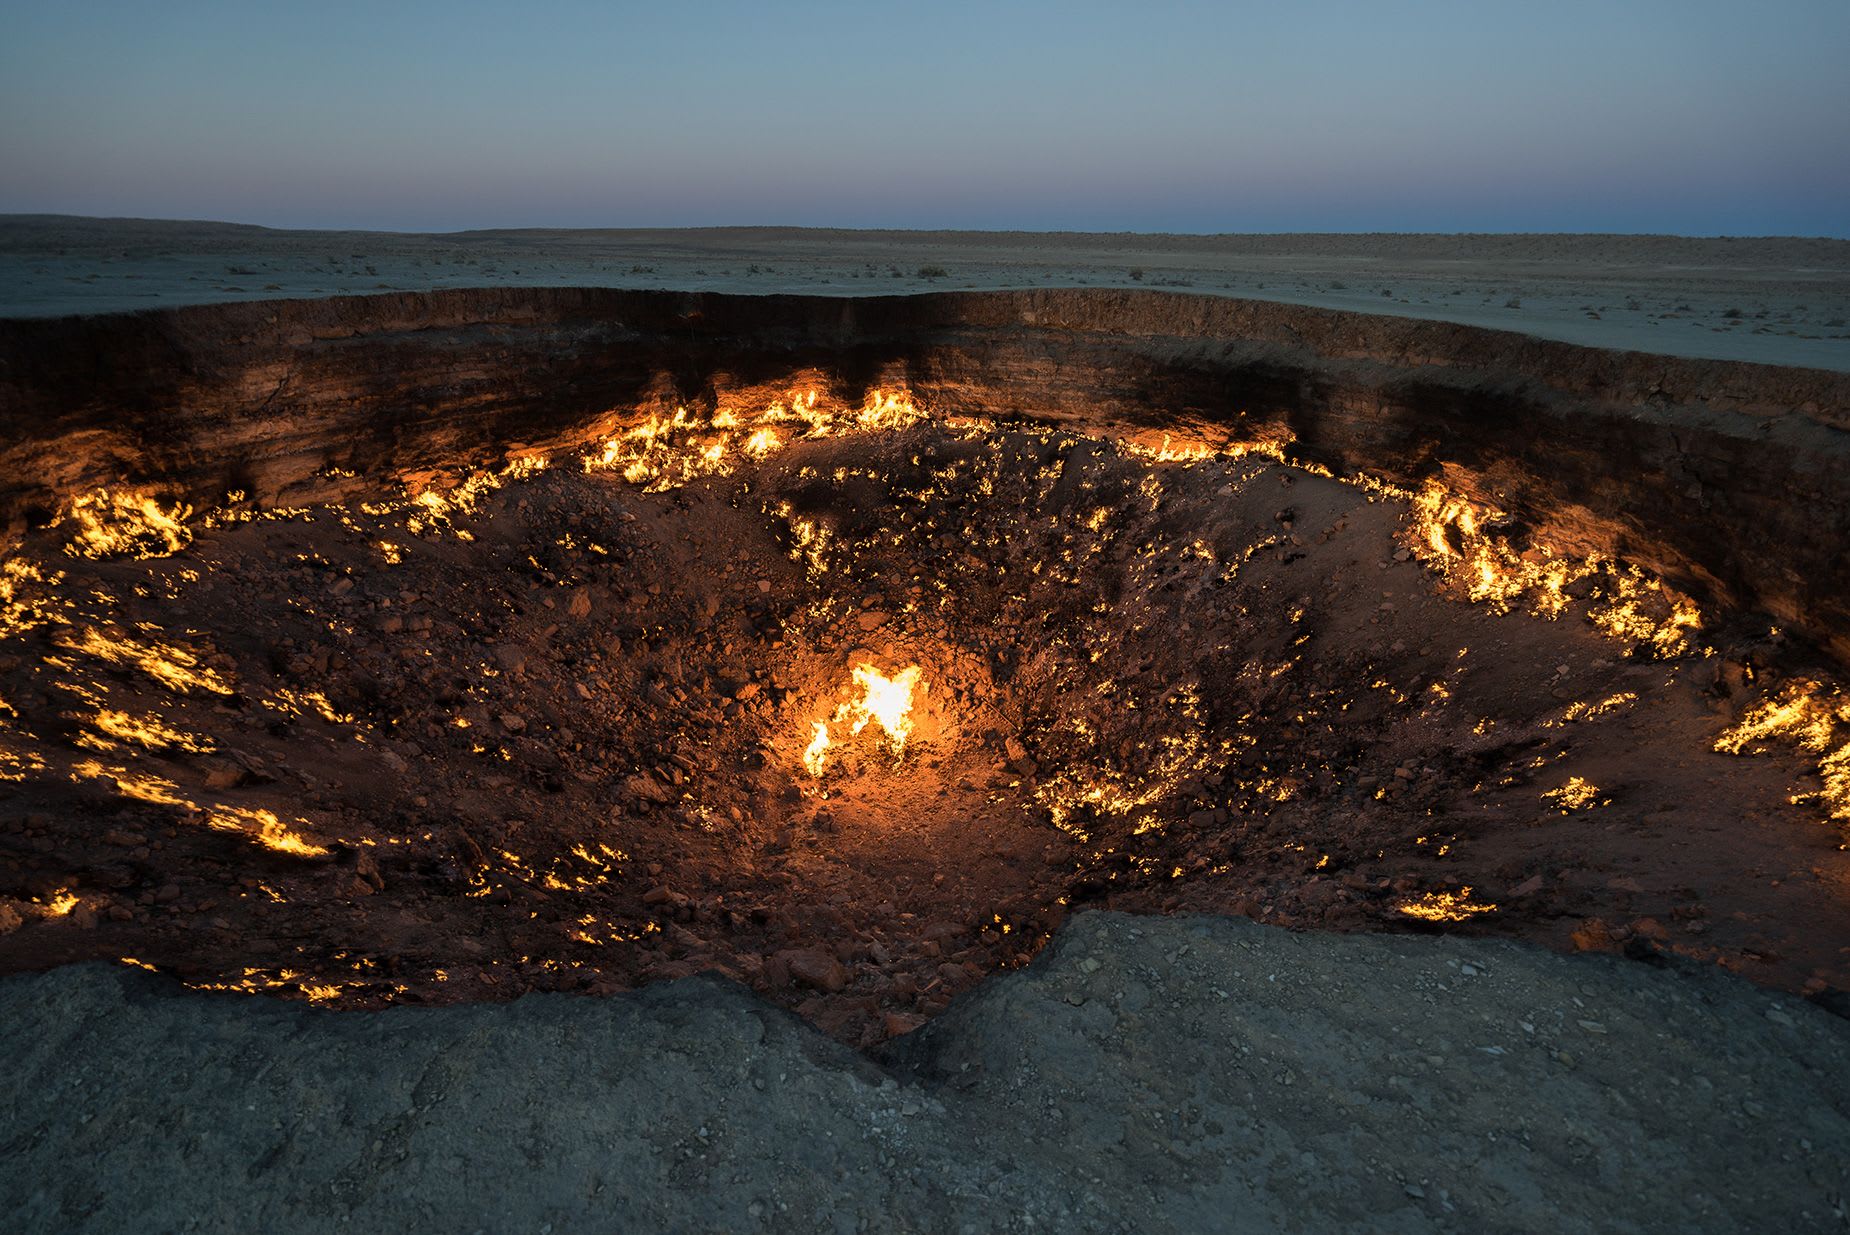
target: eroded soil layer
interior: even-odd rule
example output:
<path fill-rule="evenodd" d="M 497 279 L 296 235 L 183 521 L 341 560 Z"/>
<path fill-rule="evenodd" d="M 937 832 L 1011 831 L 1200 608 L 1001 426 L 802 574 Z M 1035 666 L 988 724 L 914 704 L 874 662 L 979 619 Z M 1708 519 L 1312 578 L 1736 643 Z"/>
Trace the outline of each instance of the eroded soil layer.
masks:
<path fill-rule="evenodd" d="M 529 467 L 441 496 L 285 512 L 226 509 L 152 557 L 62 555 L 56 530 L 37 533 L 10 579 L 0 665 L 0 769 L 12 780 L 0 811 L 0 971 L 126 957 L 199 986 L 269 991 L 351 1006 L 506 999 L 532 989 L 614 990 L 715 969 L 863 1045 L 913 1028 L 987 973 L 1023 963 L 1074 907 L 1231 913 L 1301 927 L 1492 932 L 1570 948 L 1682 953 L 1813 995 L 1850 984 L 1850 863 L 1816 805 L 1790 801 L 1813 767 L 1796 753 L 1739 759 L 1712 748 L 1748 703 L 1741 682 L 1775 657 L 1769 645 L 1712 647 L 1659 611 L 1675 641 L 1612 638 L 1614 598 L 1586 580 L 1559 593 L 1552 617 L 1469 602 L 1417 557 L 1406 504 L 1257 455 L 1170 461 L 1050 429 L 928 423 L 785 444 L 751 465 L 674 479 L 578 466 Z M 905 740 L 855 710 L 857 665 L 893 679 L 918 666 Z"/>

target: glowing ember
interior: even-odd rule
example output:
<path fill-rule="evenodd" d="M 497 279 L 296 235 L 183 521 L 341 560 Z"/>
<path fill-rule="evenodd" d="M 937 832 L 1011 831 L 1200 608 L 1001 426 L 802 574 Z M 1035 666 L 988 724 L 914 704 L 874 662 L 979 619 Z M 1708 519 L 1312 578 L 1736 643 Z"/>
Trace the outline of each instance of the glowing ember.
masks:
<path fill-rule="evenodd" d="M 80 904 L 80 898 L 73 892 L 67 889 L 54 894 L 45 904 L 44 911 L 47 917 L 61 917 L 69 915 Z"/>
<path fill-rule="evenodd" d="M 105 739 L 79 737 L 79 745 L 94 743 L 108 749 L 114 745 L 108 738 L 137 744 L 153 750 L 177 750 L 193 753 L 208 753 L 216 748 L 210 739 L 170 727 L 154 716 L 138 716 L 119 710 L 101 709 L 94 718 L 94 723 Z"/>
<path fill-rule="evenodd" d="M 1493 912 L 1498 907 L 1491 903 L 1475 903 L 1470 900 L 1471 888 L 1467 886 L 1456 892 L 1431 892 L 1401 901 L 1396 910 L 1403 915 L 1431 922 L 1447 922 L 1464 921 L 1473 916 Z"/>
<path fill-rule="evenodd" d="M 1564 814 L 1598 805 L 1608 805 L 1607 801 L 1600 798 L 1600 789 L 1580 776 L 1573 776 L 1558 788 L 1545 792 L 1542 796 L 1561 810 Z"/>
<path fill-rule="evenodd" d="M 1761 753 L 1785 743 L 1819 756 L 1817 772 L 1822 788 L 1816 793 L 1794 794 L 1793 803 L 1815 799 L 1824 809 L 1828 817 L 1839 824 L 1850 824 L 1850 741 L 1839 745 L 1836 732 L 1840 724 L 1850 727 L 1850 697 L 1830 690 L 1815 682 L 1801 679 L 1789 685 L 1778 698 L 1764 699 L 1713 743 L 1715 751 L 1731 754 Z"/>
<path fill-rule="evenodd" d="M 77 498 L 65 512 L 64 521 L 71 529 L 71 537 L 65 551 L 73 556 L 89 558 L 133 557 L 140 558 L 168 556 L 186 547 L 193 537 L 184 522 L 193 512 L 183 504 L 165 510 L 149 496 L 121 494 L 102 489 Z"/>
<path fill-rule="evenodd" d="M 308 841 L 288 828 L 275 813 L 268 810 L 239 807 L 222 806 L 210 808 L 206 815 L 207 826 L 217 830 L 242 833 L 266 848 L 300 857 L 323 857 L 329 852 L 326 848 Z"/>
<path fill-rule="evenodd" d="M 1485 603 L 1497 613 L 1507 613 L 1526 597 L 1533 615 L 1554 620 L 1568 610 L 1570 585 L 1583 585 L 1593 603 L 1586 610 L 1587 619 L 1610 638 L 1631 644 L 1665 660 L 1688 654 L 1703 617 L 1694 603 L 1672 593 L 1637 568 L 1594 555 L 1581 559 L 1558 558 L 1545 548 L 1520 554 L 1490 528 L 1505 517 L 1502 511 L 1479 507 L 1430 481 L 1418 493 L 1407 493 L 1385 485 L 1383 491 L 1409 501 L 1408 549 L 1457 586 L 1473 603 Z"/>

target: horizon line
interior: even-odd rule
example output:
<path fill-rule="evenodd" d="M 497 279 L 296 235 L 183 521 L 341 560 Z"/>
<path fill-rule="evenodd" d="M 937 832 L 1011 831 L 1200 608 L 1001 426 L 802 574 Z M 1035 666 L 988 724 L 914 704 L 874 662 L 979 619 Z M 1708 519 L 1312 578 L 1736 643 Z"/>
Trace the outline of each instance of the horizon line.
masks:
<path fill-rule="evenodd" d="M 1697 233 L 1668 231 L 1470 230 L 1316 229 L 1195 232 L 1167 230 L 995 227 L 921 227 L 776 223 L 583 225 L 524 224 L 441 229 L 376 226 L 289 226 L 224 219 L 150 215 L 92 215 L 50 211 L 0 211 L 0 223 L 17 220 L 68 220 L 104 223 L 143 223 L 210 226 L 279 232 L 338 233 L 410 236 L 461 236 L 490 234 L 556 232 L 601 233 L 624 232 L 720 232 L 739 231 L 842 232 L 876 234 L 1019 236 L 1052 235 L 1208 239 L 1246 237 L 1437 237 L 1486 238 L 1555 237 L 1702 240 L 1779 240 L 1820 241 L 1850 244 L 1850 235 L 1779 233 Z"/>

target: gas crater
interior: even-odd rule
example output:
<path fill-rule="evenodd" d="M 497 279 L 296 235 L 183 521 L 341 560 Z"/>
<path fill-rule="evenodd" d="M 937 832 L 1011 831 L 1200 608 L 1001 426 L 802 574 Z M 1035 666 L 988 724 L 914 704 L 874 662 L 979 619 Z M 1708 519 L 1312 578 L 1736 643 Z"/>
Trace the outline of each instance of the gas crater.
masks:
<path fill-rule="evenodd" d="M 261 423 L 269 445 L 227 465 L 149 438 L 141 464 L 14 487 L 17 537 L 0 582 L 0 774 L 8 784 L 0 969 L 100 958 L 161 970 L 193 985 L 352 1006 L 507 999 L 534 988 L 609 992 L 708 970 L 731 976 L 861 1046 L 912 1030 L 990 972 L 1025 963 L 1074 909 L 1229 913 L 1306 929 L 1493 932 L 1574 948 L 1695 957 L 1809 994 L 1845 985 L 1846 878 L 1841 829 L 1850 812 L 1850 716 L 1822 655 L 1793 642 L 1677 550 L 1616 553 L 1585 505 L 1510 513 L 1487 499 L 1486 468 L 1349 469 L 1275 417 L 1076 417 L 1070 394 L 976 398 L 929 365 L 860 364 L 861 379 L 785 359 L 785 372 L 714 380 L 655 365 L 635 400 L 533 431 L 454 436 L 460 412 L 368 438 L 303 441 L 289 415 Z"/>

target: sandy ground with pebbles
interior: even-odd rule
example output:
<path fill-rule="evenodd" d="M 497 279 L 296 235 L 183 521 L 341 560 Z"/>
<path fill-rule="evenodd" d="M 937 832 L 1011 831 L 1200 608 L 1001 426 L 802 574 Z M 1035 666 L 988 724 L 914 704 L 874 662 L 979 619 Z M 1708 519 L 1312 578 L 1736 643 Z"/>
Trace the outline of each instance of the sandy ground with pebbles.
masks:
<path fill-rule="evenodd" d="M 1162 236 L 1055 233 L 892 232 L 773 228 L 468 232 L 449 234 L 286 231 L 228 225 L 0 215 L 0 315 L 57 315 L 227 301 L 480 286 L 597 286 L 738 292 L 861 295 L 935 290 L 1046 287 L 1158 287 L 1484 326 L 1599 347 L 1850 371 L 1850 241 L 1783 238 L 1697 239 L 1672 237 L 1372 235 Z"/>
<path fill-rule="evenodd" d="M 21 1229 L 73 1231 L 645 1231 L 1522 1232 L 1551 1235 L 1843 1230 L 1850 1219 L 1850 1022 L 1711 970 L 1680 972 L 1498 941 L 1295 933 L 1224 918 L 1153 919 L 1094 913 L 1072 918 L 1034 964 L 978 989 L 930 1025 L 868 1059 L 725 983 L 698 977 L 604 999 L 538 994 L 503 1007 L 400 1008 L 369 1016 L 190 992 L 135 970 L 89 966 L 0 981 L 0 1041 L 14 1090 L 0 1107 L 0 1203 Z"/>

